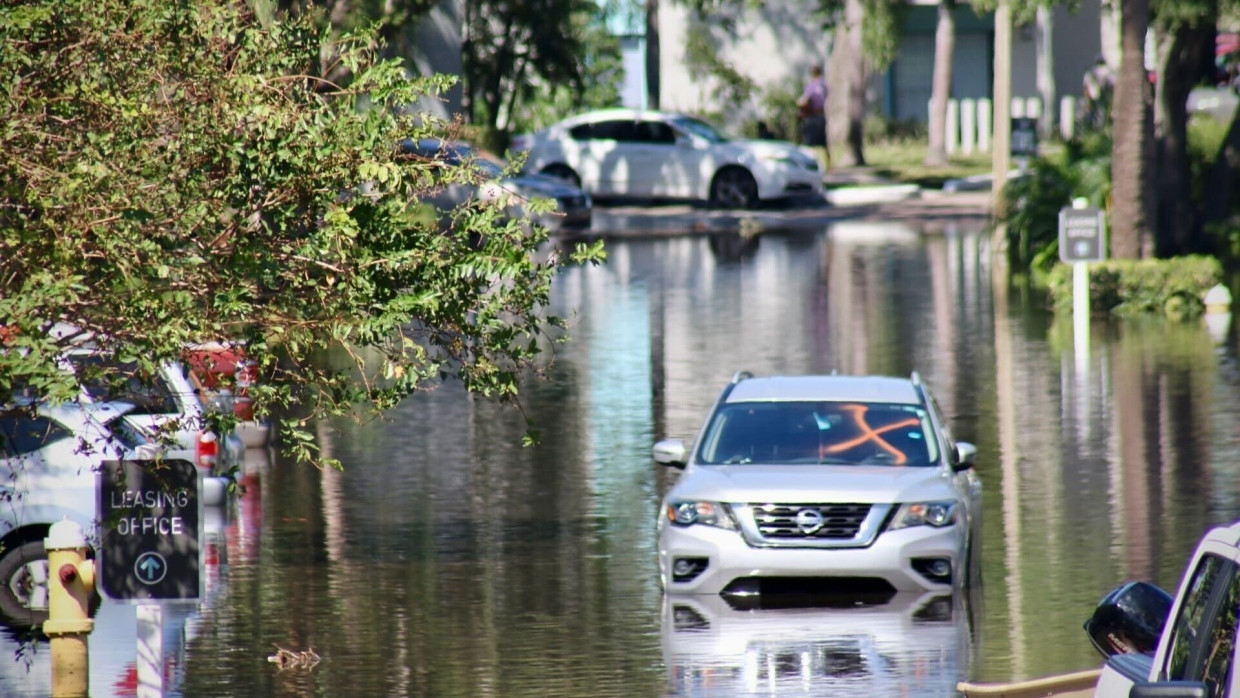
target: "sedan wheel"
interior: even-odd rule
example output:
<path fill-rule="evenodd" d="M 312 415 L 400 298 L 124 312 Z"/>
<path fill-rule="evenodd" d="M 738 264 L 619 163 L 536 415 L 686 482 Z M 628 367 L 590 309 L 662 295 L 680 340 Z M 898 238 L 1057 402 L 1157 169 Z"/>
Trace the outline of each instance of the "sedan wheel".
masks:
<path fill-rule="evenodd" d="M 48 582 L 48 561 L 43 541 L 31 541 L 8 550 L 0 560 L 0 613 L 6 618 L 21 624 L 38 625 L 47 620 L 49 587 Z"/>
<path fill-rule="evenodd" d="M 711 200 L 715 205 L 725 208 L 745 209 L 753 207 L 758 201 L 757 184 L 750 172 L 740 167 L 728 167 L 717 173 L 711 187 Z"/>

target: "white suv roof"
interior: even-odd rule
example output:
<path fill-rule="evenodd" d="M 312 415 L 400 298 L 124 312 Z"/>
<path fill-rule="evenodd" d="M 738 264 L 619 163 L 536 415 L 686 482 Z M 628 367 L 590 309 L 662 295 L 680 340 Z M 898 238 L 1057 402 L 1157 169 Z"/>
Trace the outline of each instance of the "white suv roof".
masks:
<path fill-rule="evenodd" d="M 821 401 L 825 402 L 850 401 L 901 404 L 921 404 L 922 400 L 914 381 L 909 378 L 874 376 L 821 375 L 817 376 L 778 376 L 745 378 L 736 383 L 725 399 L 726 403 L 766 401 Z"/>

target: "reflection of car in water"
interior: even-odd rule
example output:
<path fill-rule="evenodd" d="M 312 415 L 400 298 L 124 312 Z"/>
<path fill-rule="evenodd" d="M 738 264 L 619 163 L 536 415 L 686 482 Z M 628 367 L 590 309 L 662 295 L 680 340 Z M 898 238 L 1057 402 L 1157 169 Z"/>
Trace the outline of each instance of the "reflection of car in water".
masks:
<path fill-rule="evenodd" d="M 756 599 L 727 599 L 717 596 L 664 596 L 662 625 L 663 653 L 673 696 L 736 696 L 757 694 L 775 696 L 954 696 L 956 682 L 968 672 L 970 636 L 965 594 L 949 594 L 904 592 L 866 597 L 835 597 L 832 604 L 786 608 L 766 608 L 767 598 L 752 606 L 743 605 Z"/>

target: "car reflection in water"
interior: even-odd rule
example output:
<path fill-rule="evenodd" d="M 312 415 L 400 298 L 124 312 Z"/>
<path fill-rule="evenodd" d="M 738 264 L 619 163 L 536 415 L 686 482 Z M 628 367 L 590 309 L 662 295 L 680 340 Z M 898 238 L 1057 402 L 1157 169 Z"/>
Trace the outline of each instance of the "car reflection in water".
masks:
<path fill-rule="evenodd" d="M 890 696 L 956 696 L 955 684 L 968 674 L 970 643 L 968 613 L 963 595 L 908 592 L 880 595 L 785 599 L 765 597 L 664 596 L 662 626 L 663 651 L 672 696 L 864 696 L 871 698 Z"/>

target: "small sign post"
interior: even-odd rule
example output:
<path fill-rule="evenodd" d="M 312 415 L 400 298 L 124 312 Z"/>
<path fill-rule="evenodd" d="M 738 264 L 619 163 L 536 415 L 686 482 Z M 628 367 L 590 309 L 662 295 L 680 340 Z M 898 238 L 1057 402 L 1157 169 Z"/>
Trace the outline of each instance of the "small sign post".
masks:
<path fill-rule="evenodd" d="M 101 592 L 109 598 L 137 603 L 138 698 L 154 698 L 163 695 L 162 618 L 165 603 L 198 602 L 202 597 L 202 509 L 201 486 L 196 465 L 183 459 L 163 460 L 105 462 L 98 479 L 97 492 L 101 539 L 98 576 Z"/>
<path fill-rule="evenodd" d="M 1061 209 L 1059 216 L 1059 250 L 1061 262 L 1073 264 L 1074 341 L 1079 371 L 1085 368 L 1079 364 L 1088 361 L 1090 306 L 1088 263 L 1105 260 L 1106 256 L 1106 238 L 1105 215 L 1101 209 L 1088 207 L 1085 199 L 1079 198 L 1073 201 L 1073 207 Z"/>

